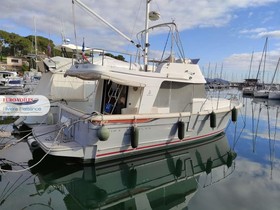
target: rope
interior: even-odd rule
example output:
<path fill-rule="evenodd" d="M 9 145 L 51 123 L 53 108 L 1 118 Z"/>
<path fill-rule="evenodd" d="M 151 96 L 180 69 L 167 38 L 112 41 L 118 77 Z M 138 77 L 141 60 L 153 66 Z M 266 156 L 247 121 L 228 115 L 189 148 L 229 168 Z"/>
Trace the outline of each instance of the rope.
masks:
<path fill-rule="evenodd" d="M 99 113 L 93 113 L 93 114 L 88 117 L 89 118 L 83 119 L 79 119 L 74 122 L 70 125 L 63 124 L 60 129 L 57 129 L 53 131 L 41 134 L 36 137 L 42 136 L 53 132 L 59 131 L 58 132 L 50 148 L 42 158 L 35 164 L 29 167 L 25 168 L 21 170 L 9 170 L 1 169 L 0 167 L 0 172 L 14 172 L 12 173 L 23 172 L 29 170 L 33 168 L 42 162 L 45 158 L 51 151 L 52 150 L 52 146 L 56 143 L 61 132 L 64 128 L 68 127 L 69 129 L 75 124 L 82 121 L 90 119 L 92 116 L 99 115 Z M 23 138 L 19 140 L 21 140 L 26 137 L 23 137 Z M 19 142 L 18 140 L 17 144 Z"/>
<path fill-rule="evenodd" d="M 0 172 L 10 172 L 15 173 L 27 171 L 35 167 L 41 163 L 44 159 L 51 151 L 52 147 L 57 141 L 58 137 L 60 134 L 60 132 L 67 126 L 62 126 L 59 130 L 59 131 L 53 142 L 51 147 L 50 148 L 46 153 L 38 162 L 31 166 L 20 170 L 7 170 L 0 168 Z"/>
<path fill-rule="evenodd" d="M 11 146 L 13 146 L 19 143 L 24 140 L 31 134 L 32 134 L 32 128 L 31 131 L 19 131 L 19 133 L 23 133 L 30 132 L 28 133 L 24 136 L 15 142 L 12 143 L 4 146 L 1 150 L 9 148 Z M 36 126 L 34 127 L 37 127 L 41 125 L 46 121 L 47 117 L 47 116 Z"/>
<path fill-rule="evenodd" d="M 29 136 L 32 132 L 30 132 L 27 134 L 26 135 L 15 142 L 12 143 L 4 146 L 4 147 L 1 151 L 10 147 L 11 146 L 15 145 L 20 142 L 24 140 L 25 140 L 25 138 Z"/>

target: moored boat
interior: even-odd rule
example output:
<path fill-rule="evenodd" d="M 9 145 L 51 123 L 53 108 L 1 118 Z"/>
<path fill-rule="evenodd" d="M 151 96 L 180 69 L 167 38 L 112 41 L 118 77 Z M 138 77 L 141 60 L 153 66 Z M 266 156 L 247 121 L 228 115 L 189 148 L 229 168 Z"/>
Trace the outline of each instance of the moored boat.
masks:
<path fill-rule="evenodd" d="M 23 78 L 19 76 L 18 76 L 17 72 L 13 71 L 0 71 L 0 94 L 11 94 L 22 93 L 24 90 L 24 85 Z"/>
<path fill-rule="evenodd" d="M 63 104 L 58 104 L 58 123 L 52 125 L 40 126 L 33 128 L 32 135 L 28 141 L 30 146 L 35 145 L 50 155 L 65 157 L 77 158 L 85 162 L 102 162 L 108 160 L 185 144 L 191 144 L 198 141 L 206 141 L 211 137 L 218 135 L 224 131 L 231 116 L 234 122 L 237 117 L 237 110 L 242 106 L 236 99 L 206 98 L 205 85 L 206 81 L 196 60 L 186 59 L 182 50 L 182 46 L 179 46 L 180 58 L 174 58 L 172 50 L 170 55 L 160 60 L 148 59 L 148 36 L 151 29 L 167 27 L 173 33 L 172 37 L 179 37 L 176 23 L 172 22 L 148 27 L 140 33 L 145 33 L 145 48 L 139 56 L 144 58 L 144 62 L 135 64 L 131 62 L 122 61 L 111 58 L 111 62 L 107 64 L 102 61 L 107 58 L 106 53 L 99 53 L 99 58 L 94 58 L 102 60 L 101 65 L 87 60 L 83 62 L 76 62 L 64 75 L 68 77 L 75 77 L 85 80 L 97 81 L 95 90 L 91 95 L 95 98 L 92 102 L 93 112 L 88 113 Z M 83 6 L 80 1 L 73 1 Z M 140 43 L 135 46 L 142 48 Z M 171 49 L 176 49 L 173 45 Z M 148 17 L 149 11 L 146 12 Z"/>
<path fill-rule="evenodd" d="M 276 74 L 277 73 L 280 61 L 280 57 L 279 57 L 273 77 L 271 82 L 270 89 L 268 97 L 268 99 L 273 99 L 275 100 L 280 99 L 280 93 L 279 86 L 278 84 L 278 88 L 276 84 L 274 84 L 274 81 Z"/>
<path fill-rule="evenodd" d="M 94 81 L 86 81 L 76 78 L 64 77 L 64 73 L 72 66 L 73 62 L 73 58 L 57 56 L 50 58 L 46 58 L 40 63 L 38 65 L 42 66 L 43 72 L 40 79 L 31 94 L 36 95 L 42 95 L 48 98 L 51 104 L 51 110 L 48 114 L 41 116 L 21 116 L 18 120 L 14 122 L 14 127 L 17 131 L 22 125 L 24 129 L 31 129 L 36 126 L 44 124 L 54 123 L 57 122 L 58 111 L 57 106 L 58 103 L 65 103 L 70 106 L 74 107 L 87 112 L 90 112 L 90 103 L 87 102 L 91 100 L 91 93 L 94 89 L 95 83 Z M 66 44 L 62 45 L 64 50 L 68 49 L 69 52 L 74 48 L 72 44 L 70 49 Z"/>
<path fill-rule="evenodd" d="M 269 91 L 268 99 L 279 100 L 280 98 L 280 91 L 279 90 L 275 90 L 273 91 Z"/>
<path fill-rule="evenodd" d="M 253 94 L 255 98 L 268 98 L 269 94 L 269 90 L 267 89 L 263 89 L 259 90 L 254 90 Z"/>

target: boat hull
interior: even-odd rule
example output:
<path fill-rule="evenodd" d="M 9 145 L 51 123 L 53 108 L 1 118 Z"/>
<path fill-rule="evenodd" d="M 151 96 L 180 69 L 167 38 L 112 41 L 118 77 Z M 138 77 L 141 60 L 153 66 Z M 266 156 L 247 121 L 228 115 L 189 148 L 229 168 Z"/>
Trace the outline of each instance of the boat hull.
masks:
<path fill-rule="evenodd" d="M 259 91 L 254 91 L 254 97 L 259 98 L 268 98 L 269 94 L 269 91 L 265 90 L 257 90 Z"/>
<path fill-rule="evenodd" d="M 99 121 L 95 120 L 88 121 L 82 120 L 74 113 L 62 112 L 64 125 L 51 125 L 41 126 L 33 128 L 33 140 L 38 142 L 38 144 L 45 153 L 56 156 L 77 158 L 85 162 L 101 162 L 114 159 L 167 148 L 189 144 L 204 142 L 221 133 L 225 130 L 231 116 L 231 108 L 217 113 L 215 115 L 216 126 L 211 125 L 210 112 L 203 112 L 195 114 L 186 113 L 170 114 L 160 114 L 147 118 L 134 115 L 137 120 L 131 120 L 134 118 L 129 115 L 115 116 L 108 116 L 106 120 Z M 102 127 L 106 130 L 108 138 L 101 140 L 100 133 Z M 183 137 L 179 137 L 179 127 L 178 122 L 183 122 L 184 126 L 183 131 Z M 137 145 L 133 145 L 132 142 L 135 137 L 133 131 L 136 126 L 138 134 Z"/>
<path fill-rule="evenodd" d="M 270 91 L 268 97 L 268 99 L 280 99 L 280 91 Z"/>
<path fill-rule="evenodd" d="M 246 87 L 242 89 L 242 94 L 245 96 L 253 96 L 254 94 L 254 87 Z"/>

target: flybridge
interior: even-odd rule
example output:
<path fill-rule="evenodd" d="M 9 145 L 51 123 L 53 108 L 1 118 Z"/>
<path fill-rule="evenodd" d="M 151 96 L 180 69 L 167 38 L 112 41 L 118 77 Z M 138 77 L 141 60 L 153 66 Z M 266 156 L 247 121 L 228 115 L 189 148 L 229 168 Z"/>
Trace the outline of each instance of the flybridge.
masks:
<path fill-rule="evenodd" d="M 144 48 L 138 43 L 136 43 L 130 38 L 122 32 L 107 21 L 91 9 L 79 0 L 73 0 L 72 2 L 73 4 L 76 3 L 88 12 L 96 17 L 101 21 L 127 40 L 133 44 L 138 48 L 140 48 L 143 53 L 142 58 L 143 56 L 144 70 L 147 71 L 148 69 L 148 63 L 149 45 L 150 47 L 149 40 L 149 20 L 154 21 L 158 20 L 160 18 L 160 14 L 158 12 L 154 11 L 149 12 L 150 8 L 150 4 L 151 0 L 146 0 L 146 5 L 145 24 L 145 29 L 144 31 L 145 35 Z"/>

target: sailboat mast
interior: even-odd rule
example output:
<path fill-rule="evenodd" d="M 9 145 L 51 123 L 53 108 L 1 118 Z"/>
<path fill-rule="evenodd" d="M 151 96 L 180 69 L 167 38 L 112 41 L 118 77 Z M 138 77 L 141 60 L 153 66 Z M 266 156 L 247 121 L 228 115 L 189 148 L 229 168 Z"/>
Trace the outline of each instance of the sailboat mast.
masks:
<path fill-rule="evenodd" d="M 35 49 L 35 61 L 37 64 L 37 34 L 36 36 L 37 31 L 36 26 L 36 21 L 35 17 L 33 17 L 34 27 L 34 35 Z"/>
<path fill-rule="evenodd" d="M 261 58 L 258 69 L 256 78 L 257 80 L 260 72 L 261 66 L 265 52 L 267 49 L 267 45 L 268 37 L 266 37 L 265 43 L 261 57 Z"/>
<path fill-rule="evenodd" d="M 278 68 L 280 61 L 280 57 L 279 57 L 276 67 L 276 68 L 274 72 L 270 86 L 270 90 L 272 86 L 274 82 L 274 81 Z"/>
<path fill-rule="evenodd" d="M 248 78 L 250 78 L 251 74 L 252 65 L 254 53 L 254 52 L 253 50 L 251 57 L 249 69 L 249 73 Z"/>
<path fill-rule="evenodd" d="M 149 30 L 148 32 L 149 24 L 149 14 L 150 4 L 151 0 L 146 0 L 146 10 L 145 27 L 145 38 L 144 55 L 144 70 L 147 71 L 148 67 L 148 56 L 149 40 Z"/>

